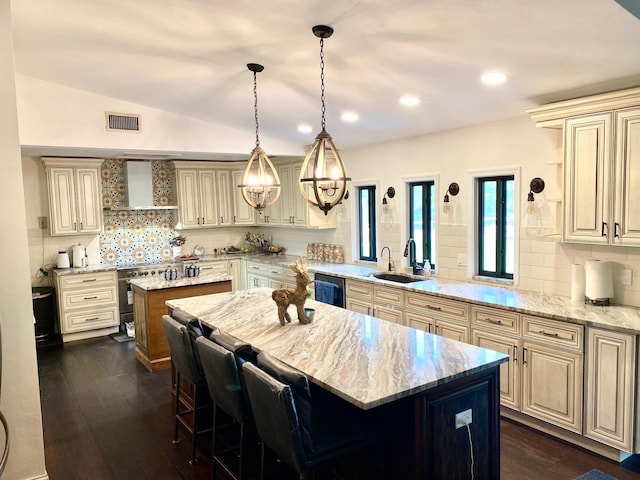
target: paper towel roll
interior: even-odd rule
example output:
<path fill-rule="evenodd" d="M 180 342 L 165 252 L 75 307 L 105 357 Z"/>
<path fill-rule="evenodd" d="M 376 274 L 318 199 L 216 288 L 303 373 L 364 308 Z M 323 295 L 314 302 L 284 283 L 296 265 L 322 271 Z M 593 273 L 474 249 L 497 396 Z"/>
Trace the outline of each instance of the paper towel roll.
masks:
<path fill-rule="evenodd" d="M 572 280 L 571 285 L 571 301 L 575 303 L 583 303 L 585 299 L 585 270 L 583 265 L 578 264 L 574 264 L 572 267 L 571 275 Z"/>
<path fill-rule="evenodd" d="M 612 298 L 614 296 L 611 266 L 610 262 L 606 261 L 592 260 L 587 260 L 585 266 L 585 295 L 590 300 L 599 300 Z"/>

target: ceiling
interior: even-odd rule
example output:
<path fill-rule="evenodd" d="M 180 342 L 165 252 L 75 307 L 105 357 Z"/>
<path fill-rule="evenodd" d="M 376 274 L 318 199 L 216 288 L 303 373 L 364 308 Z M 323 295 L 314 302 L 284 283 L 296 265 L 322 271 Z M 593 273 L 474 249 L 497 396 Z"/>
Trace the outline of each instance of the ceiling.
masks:
<path fill-rule="evenodd" d="M 181 0 L 13 0 L 12 5 L 16 73 L 216 123 L 253 130 L 253 79 L 245 64 L 256 61 L 266 67 L 258 76 L 260 133 L 303 145 L 310 144 L 320 129 L 320 76 L 319 41 L 311 32 L 312 25 L 327 24 L 336 28 L 333 36 L 325 41 L 326 126 L 340 149 L 520 116 L 525 109 L 541 103 L 640 85 L 640 20 L 612 0 Z M 482 71 L 493 69 L 508 74 L 508 82 L 500 87 L 486 87 L 478 81 Z M 404 94 L 418 95 L 423 103 L 413 108 L 402 107 L 397 100 Z M 359 113 L 359 121 L 348 124 L 339 118 L 345 110 Z M 312 132 L 304 135 L 296 131 L 299 123 L 311 125 Z"/>

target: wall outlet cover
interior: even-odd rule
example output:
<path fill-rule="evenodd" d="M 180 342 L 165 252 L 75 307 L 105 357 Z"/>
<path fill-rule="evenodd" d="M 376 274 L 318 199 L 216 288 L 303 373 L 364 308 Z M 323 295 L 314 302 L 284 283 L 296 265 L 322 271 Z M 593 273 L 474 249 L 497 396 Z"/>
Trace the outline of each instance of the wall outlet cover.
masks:
<path fill-rule="evenodd" d="M 621 281 L 622 285 L 628 286 L 632 285 L 632 270 L 630 269 L 623 269 L 622 272 L 622 276 Z"/>
<path fill-rule="evenodd" d="M 472 424 L 472 409 L 467 409 L 467 410 L 460 412 L 455 415 L 455 428 L 457 429 Z"/>
<path fill-rule="evenodd" d="M 460 266 L 467 266 L 467 254 L 457 254 L 457 265 Z"/>

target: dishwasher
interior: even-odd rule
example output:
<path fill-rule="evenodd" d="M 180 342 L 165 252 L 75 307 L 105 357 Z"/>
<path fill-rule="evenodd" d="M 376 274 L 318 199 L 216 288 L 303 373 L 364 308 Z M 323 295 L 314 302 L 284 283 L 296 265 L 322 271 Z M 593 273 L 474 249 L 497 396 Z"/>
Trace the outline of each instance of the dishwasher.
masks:
<path fill-rule="evenodd" d="M 324 303 L 330 304 L 338 307 L 345 308 L 345 279 L 337 276 L 317 273 L 315 275 L 315 299 Z"/>

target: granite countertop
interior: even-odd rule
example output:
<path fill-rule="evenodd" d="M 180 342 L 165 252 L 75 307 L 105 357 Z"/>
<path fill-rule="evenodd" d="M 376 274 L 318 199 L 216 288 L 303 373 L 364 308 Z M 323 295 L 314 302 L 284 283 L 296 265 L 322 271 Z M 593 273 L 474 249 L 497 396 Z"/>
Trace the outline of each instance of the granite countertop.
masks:
<path fill-rule="evenodd" d="M 573 303 L 569 297 L 560 296 L 467 282 L 442 279 L 435 277 L 425 277 L 425 280 L 407 284 L 401 284 L 377 279 L 369 275 L 381 271 L 375 268 L 343 264 L 313 264 L 309 264 L 309 270 L 320 273 L 325 273 L 372 283 L 399 288 L 409 292 L 427 293 L 455 300 L 464 301 L 474 304 L 500 308 L 512 311 L 590 326 L 599 327 L 627 333 L 640 334 L 640 308 L 620 305 L 602 306 L 586 305 L 582 303 Z"/>
<path fill-rule="evenodd" d="M 224 273 L 206 271 L 201 273 L 198 277 L 190 277 L 182 276 L 178 279 L 168 281 L 164 280 L 163 276 L 143 277 L 133 278 L 130 281 L 131 284 L 148 291 L 153 290 L 157 290 L 197 285 L 227 281 L 231 281 L 233 277 Z"/>
<path fill-rule="evenodd" d="M 106 272 L 111 271 L 115 271 L 118 269 L 112 265 L 106 265 L 101 264 L 97 265 L 90 265 L 86 267 L 56 268 L 52 270 L 55 274 L 60 276 L 87 273 Z"/>
<path fill-rule="evenodd" d="M 169 307 L 180 308 L 203 321 L 249 343 L 258 350 L 264 350 L 307 375 L 310 380 L 363 409 L 368 409 L 496 366 L 508 360 L 508 356 L 496 352 L 431 334 L 308 299 L 304 306 L 316 309 L 314 321 L 307 325 L 299 324 L 294 306 L 288 309 L 293 321 L 282 327 L 279 323 L 276 304 L 271 297 L 272 288 L 257 288 L 229 293 L 223 293 L 166 301 Z"/>

